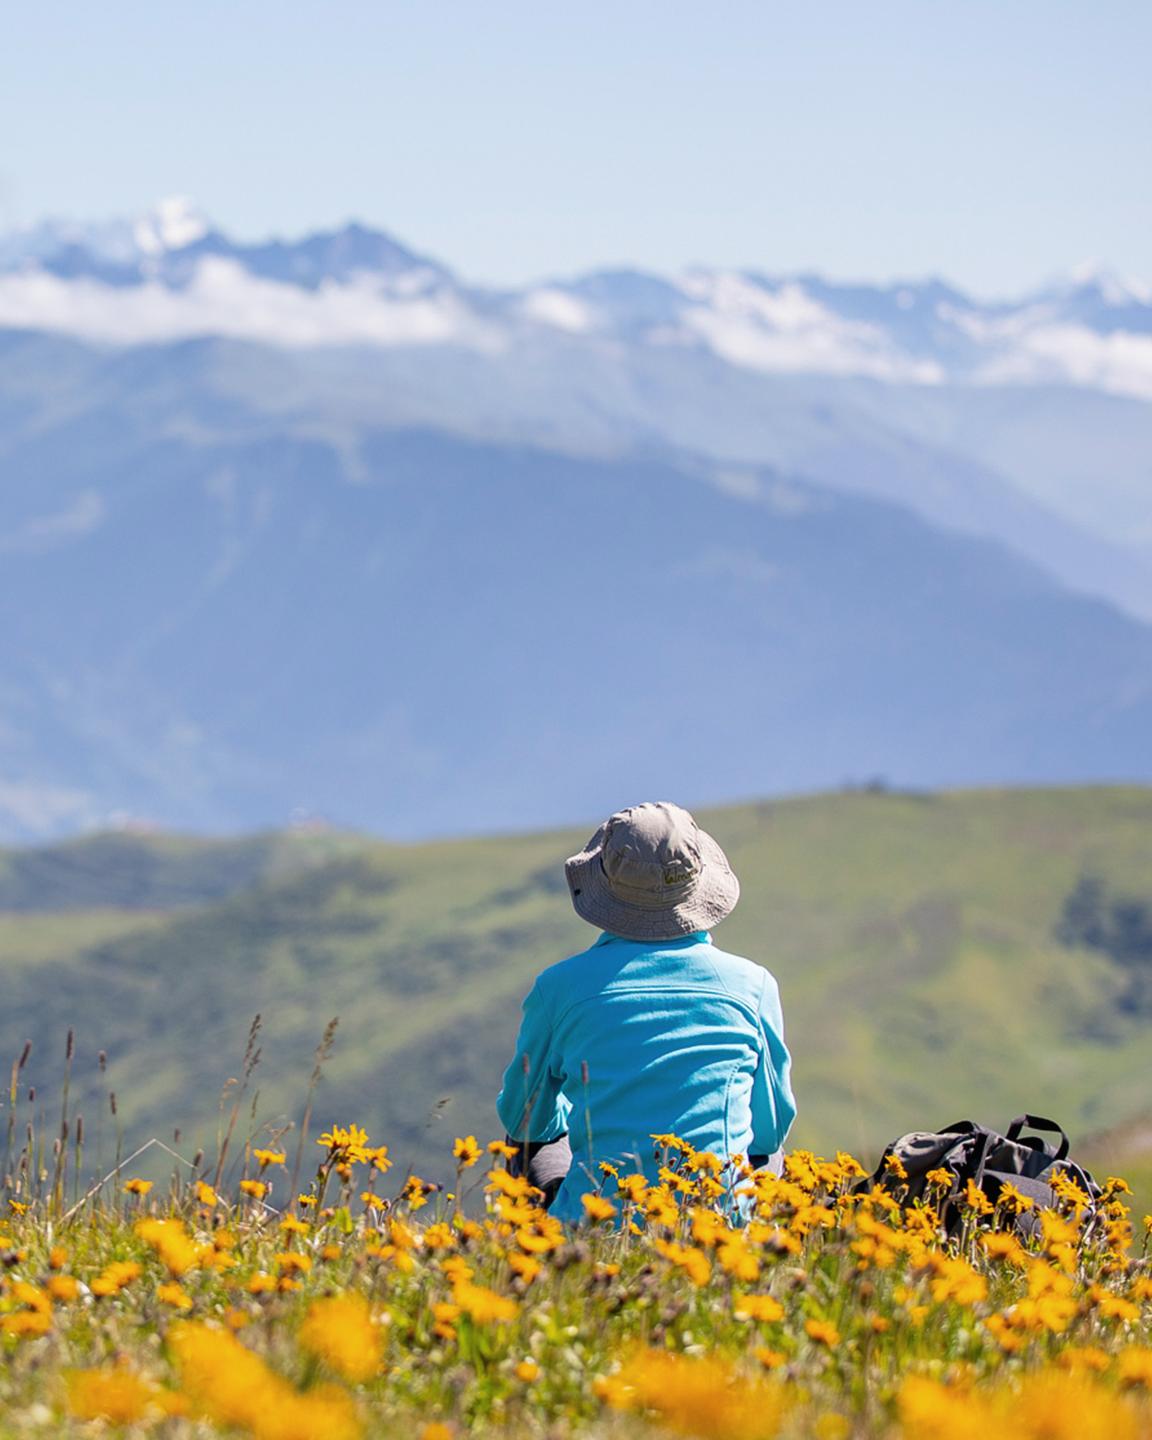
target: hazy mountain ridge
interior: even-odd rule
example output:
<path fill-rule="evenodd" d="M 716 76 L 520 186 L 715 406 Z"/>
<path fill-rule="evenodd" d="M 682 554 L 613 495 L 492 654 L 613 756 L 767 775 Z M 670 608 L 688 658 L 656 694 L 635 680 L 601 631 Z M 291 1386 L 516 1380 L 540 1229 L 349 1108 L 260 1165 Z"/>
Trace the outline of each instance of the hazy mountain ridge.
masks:
<path fill-rule="evenodd" d="M 137 220 L 94 227 L 49 224 L 0 242 L 0 335 L 18 344 L 23 330 L 143 349 L 147 370 L 172 371 L 181 345 L 209 336 L 238 348 L 215 383 L 252 408 L 282 415 L 296 403 L 322 427 L 345 421 L 439 428 L 479 439 L 613 455 L 671 446 L 739 464 L 764 465 L 907 505 L 933 522 L 1004 541 L 1076 588 L 1106 596 L 1135 614 L 1152 618 L 1152 511 L 1148 466 L 1152 437 L 1152 300 L 1146 288 L 1091 270 L 1014 303 L 978 301 L 939 281 L 872 285 L 701 269 L 676 277 L 612 270 L 505 291 L 475 287 L 385 234 L 355 225 L 290 241 L 234 243 L 186 205 L 170 203 Z"/>
<path fill-rule="evenodd" d="M 169 201 L 137 220 L 90 227 L 49 222 L 0 241 L 0 322 L 126 342 L 217 332 L 273 343 L 463 344 L 486 350 L 506 348 L 524 328 L 619 343 L 706 349 L 739 366 L 774 373 L 856 374 L 893 382 L 1070 382 L 1152 398 L 1152 289 L 1102 272 L 1085 272 L 1015 301 L 982 302 L 937 279 L 872 285 L 839 283 L 811 274 L 771 276 L 753 271 L 695 269 L 671 278 L 633 271 L 605 271 L 503 291 L 471 285 L 382 232 L 355 223 L 293 241 L 235 242 L 185 202 Z M 151 326 L 118 295 L 101 310 L 100 286 L 185 292 L 201 303 L 174 309 L 152 293 L 157 313 Z M 277 310 L 268 285 L 327 294 L 328 322 L 303 335 L 299 323 L 308 306 Z M 243 313 L 230 317 L 216 303 L 230 287 L 239 299 L 245 275 L 254 283 Z M 361 313 L 335 303 L 339 291 L 351 287 Z M 368 317 L 375 297 L 386 302 L 373 323 Z M 61 283 L 36 291 L 37 278 Z M 67 298 L 72 283 L 80 287 L 72 307 Z"/>

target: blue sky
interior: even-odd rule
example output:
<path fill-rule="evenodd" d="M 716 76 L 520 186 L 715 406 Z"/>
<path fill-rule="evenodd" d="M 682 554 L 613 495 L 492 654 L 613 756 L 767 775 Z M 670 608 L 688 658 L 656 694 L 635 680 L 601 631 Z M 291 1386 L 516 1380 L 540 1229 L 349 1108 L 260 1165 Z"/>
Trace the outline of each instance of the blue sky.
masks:
<path fill-rule="evenodd" d="M 196 6 L 42 0 L 7 10 L 0 75 L 0 228 L 58 213 L 96 218 L 138 210 L 167 193 L 190 193 L 226 228 L 242 236 L 294 233 L 354 216 L 382 226 L 480 280 L 513 281 L 619 262 L 669 270 L 694 262 L 877 278 L 942 273 L 982 293 L 1016 293 L 1089 257 L 1152 279 L 1152 102 L 1148 80 L 1152 10 L 1145 0 L 915 0 L 815 4 L 629 0 L 572 5 L 432 0 L 276 4 L 258 0 L 202 0 Z"/>

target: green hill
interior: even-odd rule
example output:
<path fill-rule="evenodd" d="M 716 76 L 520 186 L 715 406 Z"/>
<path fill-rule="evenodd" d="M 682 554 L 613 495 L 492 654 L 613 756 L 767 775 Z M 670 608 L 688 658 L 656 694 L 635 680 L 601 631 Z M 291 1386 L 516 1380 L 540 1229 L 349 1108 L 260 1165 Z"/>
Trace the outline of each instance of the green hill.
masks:
<path fill-rule="evenodd" d="M 492 1099 L 516 1032 L 519 1001 L 538 969 L 584 946 L 593 934 L 569 909 L 561 864 L 592 826 L 566 831 L 400 847 L 352 835 L 299 834 L 217 842 L 131 835 L 101 836 L 46 848 L 0 852 L 0 1057 L 16 1057 L 29 1037 L 34 1051 L 21 1078 L 55 1122 L 67 1029 L 77 1031 L 72 1109 L 84 1113 L 90 1145 L 113 1151 L 107 1090 L 115 1090 L 127 1145 L 180 1130 L 182 1148 L 213 1147 L 224 1081 L 238 1075 L 252 1016 L 262 1014 L 261 1051 L 240 1128 L 299 1117 L 317 1044 L 330 1017 L 340 1022 L 317 1099 L 316 1122 L 356 1120 L 422 1173 L 435 1173 L 455 1133 L 495 1134 Z M 1152 789 L 1094 788 L 920 794 L 849 792 L 701 812 L 742 876 L 743 900 L 716 940 L 771 967 L 781 984 L 800 1111 L 796 1143 L 869 1152 L 890 1135 L 970 1115 L 996 1125 L 1029 1108 L 1059 1118 L 1107 1164 L 1138 1160 L 1148 1136 L 1151 1011 L 1132 987 L 1132 964 L 1100 947 L 1056 938 L 1068 898 L 1087 874 L 1118 896 L 1152 899 Z"/>

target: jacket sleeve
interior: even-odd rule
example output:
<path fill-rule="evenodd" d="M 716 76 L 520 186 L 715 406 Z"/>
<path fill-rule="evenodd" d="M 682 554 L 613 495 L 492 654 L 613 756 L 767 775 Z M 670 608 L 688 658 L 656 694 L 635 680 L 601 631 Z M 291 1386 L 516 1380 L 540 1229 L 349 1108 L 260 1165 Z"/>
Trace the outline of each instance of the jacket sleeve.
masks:
<path fill-rule="evenodd" d="M 508 1136 L 514 1141 L 550 1142 L 567 1133 L 571 1103 L 562 1091 L 563 1078 L 553 1061 L 551 1016 L 542 985 L 539 978 L 523 1002 L 521 1023 L 514 1056 L 506 1071 L 496 1104 L 497 1112 Z"/>
<path fill-rule="evenodd" d="M 783 1146 L 796 1115 L 796 1106 L 791 1087 L 791 1058 L 783 1037 L 783 1021 L 777 981 L 766 971 L 759 1006 L 759 1021 L 761 1052 L 753 1083 L 752 1106 L 753 1136 L 750 1154 L 769 1156 Z"/>

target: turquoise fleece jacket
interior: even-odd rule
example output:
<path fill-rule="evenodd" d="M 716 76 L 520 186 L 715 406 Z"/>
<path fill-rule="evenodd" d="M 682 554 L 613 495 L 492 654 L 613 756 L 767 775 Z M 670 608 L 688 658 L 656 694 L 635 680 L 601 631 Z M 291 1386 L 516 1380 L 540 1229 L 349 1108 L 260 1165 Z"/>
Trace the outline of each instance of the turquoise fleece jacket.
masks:
<path fill-rule="evenodd" d="M 515 1053 L 496 1104 L 500 1120 L 513 1140 L 551 1141 L 569 1131 L 574 1162 L 551 1211 L 568 1222 L 582 1219 L 581 1195 L 601 1184 L 601 1160 L 655 1178 L 658 1166 L 652 1135 L 670 1132 L 725 1159 L 735 1154 L 770 1155 L 782 1146 L 796 1114 L 777 983 L 767 969 L 715 948 L 707 931 L 668 941 L 638 942 L 603 933 L 591 948 L 543 971 L 526 998 Z"/>

